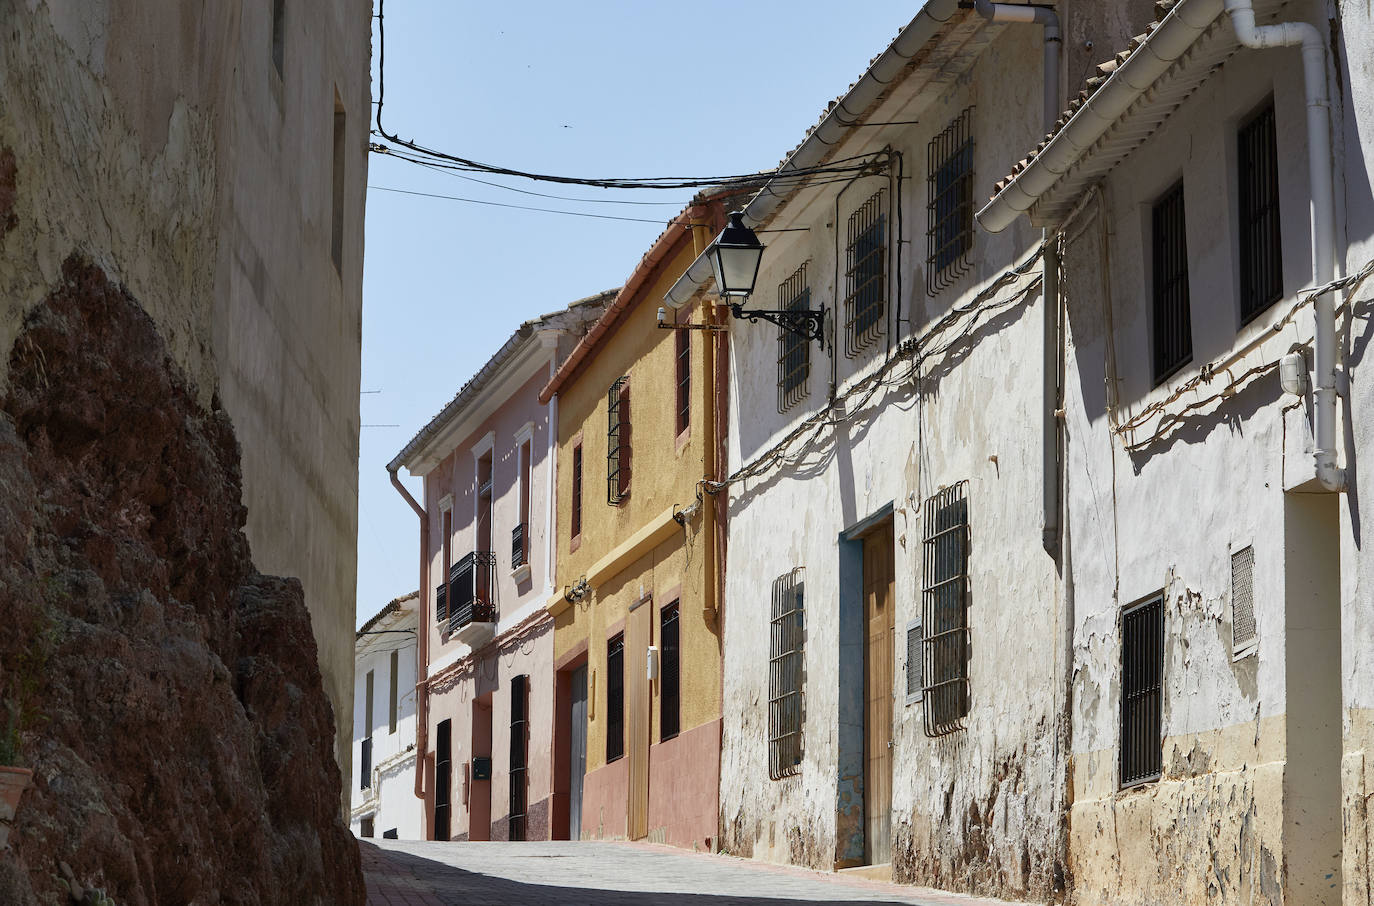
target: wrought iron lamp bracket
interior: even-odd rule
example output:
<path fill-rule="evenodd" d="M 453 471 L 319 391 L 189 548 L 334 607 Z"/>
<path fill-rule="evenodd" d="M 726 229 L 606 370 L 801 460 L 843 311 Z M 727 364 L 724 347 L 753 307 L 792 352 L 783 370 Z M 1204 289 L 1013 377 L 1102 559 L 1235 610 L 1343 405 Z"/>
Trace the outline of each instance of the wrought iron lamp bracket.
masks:
<path fill-rule="evenodd" d="M 789 309 L 777 310 L 745 309 L 741 303 L 733 302 L 729 306 L 732 315 L 738 319 L 742 318 L 752 322 L 764 320 L 774 324 L 787 331 L 798 335 L 809 341 L 817 341 L 823 351 L 825 347 L 824 328 L 825 306 L 821 306 L 818 310 L 806 309 L 793 310 Z"/>

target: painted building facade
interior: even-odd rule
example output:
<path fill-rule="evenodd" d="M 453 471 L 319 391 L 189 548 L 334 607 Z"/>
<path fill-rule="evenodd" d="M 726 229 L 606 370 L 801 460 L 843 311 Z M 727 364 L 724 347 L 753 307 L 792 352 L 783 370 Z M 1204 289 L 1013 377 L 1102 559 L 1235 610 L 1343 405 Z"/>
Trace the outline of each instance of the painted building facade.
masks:
<path fill-rule="evenodd" d="M 360 838 L 422 839 L 423 803 L 412 792 L 416 757 L 415 690 L 417 669 L 419 592 L 413 592 L 388 603 L 356 632 L 355 650 L 354 736 L 351 829 Z"/>
<path fill-rule="evenodd" d="M 1371 679 L 1370 559 L 1361 541 L 1359 458 L 1367 446 L 1370 401 L 1358 378 L 1366 341 L 1367 276 L 1374 258 L 1374 209 L 1368 173 L 1374 147 L 1369 10 L 1360 4 L 1254 3 L 1252 16 L 1261 28 L 1277 23 L 1309 46 L 1244 47 L 1250 4 L 1181 0 L 1158 6 L 1158 22 L 1098 72 L 1049 140 L 1011 173 L 978 219 L 997 230 L 1028 209 L 1031 223 L 1051 229 L 1062 252 L 1066 559 L 1072 564 L 1070 868 L 1079 902 L 1367 903 L 1370 897 L 1368 812 Z M 1316 287 L 1341 280 L 1325 297 L 1335 310 L 1334 451 L 1345 489 L 1315 467 L 1322 438 Z M 1334 226 L 1330 243 L 1317 238 L 1326 216 Z"/>
<path fill-rule="evenodd" d="M 539 402 L 539 392 L 577 340 L 603 311 L 612 294 L 604 293 L 576 302 L 566 309 L 526 322 L 389 465 L 393 474 L 401 465 L 424 479 L 422 549 L 425 608 L 421 624 L 419 702 L 422 759 L 414 789 L 425 799 L 426 839 L 487 840 L 551 839 L 553 688 L 552 622 L 543 608 L 553 590 L 553 478 L 557 407 Z"/>
<path fill-rule="evenodd" d="M 705 197 L 685 210 L 647 253 L 607 311 L 560 368 L 541 396 L 559 406 L 557 583 L 546 610 L 552 615 L 557 707 L 554 753 L 556 836 L 577 839 L 630 838 L 708 849 L 714 846 L 719 763 L 721 683 L 717 508 L 699 504 L 698 482 L 713 476 L 720 463 L 717 387 L 723 387 L 724 349 L 716 331 L 661 329 L 656 313 L 664 293 L 722 224 L 720 198 Z M 682 314 L 681 323 L 706 324 L 707 314 Z"/>

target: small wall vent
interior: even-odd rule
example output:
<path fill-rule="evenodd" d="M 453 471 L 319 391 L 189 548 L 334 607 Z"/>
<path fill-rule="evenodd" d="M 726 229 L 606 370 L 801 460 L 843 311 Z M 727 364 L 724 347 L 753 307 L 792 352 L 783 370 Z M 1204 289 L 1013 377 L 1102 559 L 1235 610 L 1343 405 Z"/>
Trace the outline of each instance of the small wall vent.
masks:
<path fill-rule="evenodd" d="M 1253 581 L 1254 551 L 1251 545 L 1233 553 L 1231 559 L 1231 594 L 1233 641 L 1233 658 L 1240 658 L 1253 653 L 1257 647 L 1257 632 L 1254 609 Z"/>

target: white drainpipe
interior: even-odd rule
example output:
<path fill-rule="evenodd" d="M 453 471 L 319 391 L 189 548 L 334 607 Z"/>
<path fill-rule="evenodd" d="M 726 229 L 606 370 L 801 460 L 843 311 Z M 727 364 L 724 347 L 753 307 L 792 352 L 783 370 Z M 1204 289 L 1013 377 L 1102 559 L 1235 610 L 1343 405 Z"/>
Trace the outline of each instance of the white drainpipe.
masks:
<path fill-rule="evenodd" d="M 1246 47 L 1256 49 L 1300 45 L 1303 59 L 1306 102 L 1314 286 L 1321 287 L 1333 282 L 1335 261 L 1335 217 L 1330 139 L 1330 102 L 1327 94 L 1326 51 L 1320 32 L 1308 22 L 1289 22 L 1257 27 L 1250 0 L 1224 0 L 1237 39 Z M 1329 491 L 1346 491 L 1346 472 L 1337 465 L 1336 436 L 1337 393 L 1336 374 L 1335 300 L 1331 291 L 1320 294 L 1314 302 L 1315 329 L 1315 471 L 1318 482 Z"/>
<path fill-rule="evenodd" d="M 1059 19 L 1053 8 L 1020 4 L 995 3 L 990 0 L 975 0 L 974 7 L 979 15 L 992 22 L 1009 23 L 1040 24 L 1044 30 L 1044 85 L 1043 100 L 1044 128 L 1046 135 L 1051 131 L 1061 112 L 1059 83 L 1062 40 Z"/>

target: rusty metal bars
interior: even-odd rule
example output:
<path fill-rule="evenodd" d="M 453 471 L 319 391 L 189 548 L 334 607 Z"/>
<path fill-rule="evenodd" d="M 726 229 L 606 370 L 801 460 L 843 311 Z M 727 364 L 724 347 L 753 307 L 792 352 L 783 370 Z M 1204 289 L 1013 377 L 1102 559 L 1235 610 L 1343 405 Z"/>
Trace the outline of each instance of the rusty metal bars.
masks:
<path fill-rule="evenodd" d="M 1120 783 L 1123 788 L 1157 779 L 1161 774 L 1162 758 L 1163 594 L 1123 611 L 1122 630 L 1122 669 Z"/>
<path fill-rule="evenodd" d="M 803 751 L 804 683 L 804 647 L 805 637 L 803 568 L 798 567 L 773 582 L 770 628 L 769 701 L 768 725 L 769 741 L 768 749 L 769 775 L 772 780 L 799 773 Z"/>
<path fill-rule="evenodd" d="M 971 266 L 970 253 L 973 242 L 973 179 L 974 141 L 971 133 L 972 107 L 968 107 L 928 143 L 928 217 L 926 270 L 928 295 L 933 296 L 964 275 Z"/>
<path fill-rule="evenodd" d="M 631 471 L 630 420 L 629 380 L 627 376 L 616 380 L 608 391 L 607 496 L 608 504 L 619 505 L 628 494 Z"/>
<path fill-rule="evenodd" d="M 879 190 L 849 216 L 847 228 L 846 269 L 847 292 L 844 303 L 846 355 L 854 357 L 884 335 L 887 287 L 886 190 Z"/>
<path fill-rule="evenodd" d="M 938 492 L 925 501 L 923 511 L 923 544 L 922 623 L 924 725 L 926 736 L 941 736 L 960 730 L 969 711 L 968 565 L 969 539 L 967 482 L 960 482 Z"/>

